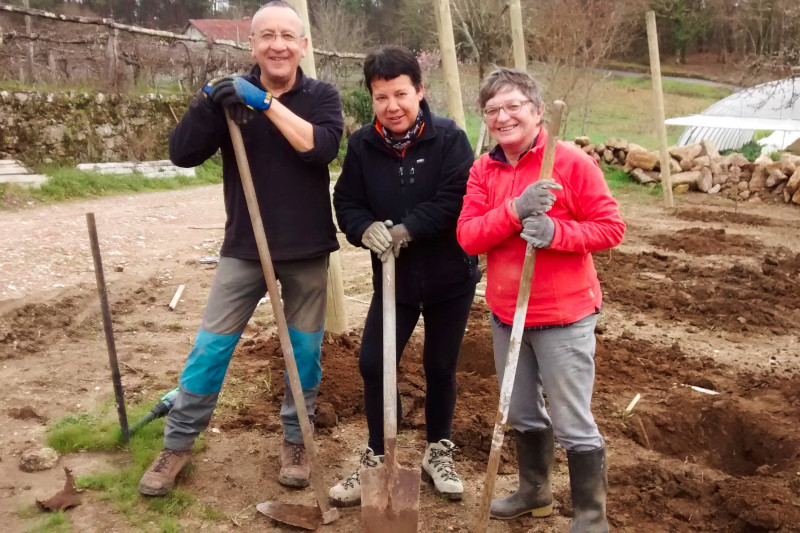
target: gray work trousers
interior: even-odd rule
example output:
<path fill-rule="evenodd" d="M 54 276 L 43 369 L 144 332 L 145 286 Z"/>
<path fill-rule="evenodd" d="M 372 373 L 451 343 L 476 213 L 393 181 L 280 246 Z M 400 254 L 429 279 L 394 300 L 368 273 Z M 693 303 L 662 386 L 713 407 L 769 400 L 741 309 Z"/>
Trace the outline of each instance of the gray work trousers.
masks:
<path fill-rule="evenodd" d="M 594 333 L 598 315 L 593 314 L 567 327 L 523 332 L 518 363 L 509 409 L 508 424 L 514 429 L 522 432 L 546 428 L 552 424 L 555 436 L 563 448 L 569 451 L 589 451 L 602 447 L 604 443 L 591 412 L 591 400 L 595 373 L 594 358 L 596 343 Z M 491 318 L 493 337 L 495 364 L 499 381 L 502 384 L 511 331 L 499 326 Z M 550 416 L 546 408 L 543 389 L 547 392 Z"/>
<path fill-rule="evenodd" d="M 200 330 L 181 377 L 180 391 L 175 404 L 167 418 L 163 447 L 176 450 L 190 449 L 196 438 L 207 426 L 216 406 L 220 388 L 233 352 L 241 334 L 267 288 L 260 261 L 253 261 L 221 257 L 202 320 Z M 313 425 L 316 399 L 321 377 L 320 352 L 327 301 L 327 275 L 328 255 L 316 258 L 293 261 L 274 261 L 276 275 L 281 283 L 281 297 L 303 389 L 304 398 L 310 421 Z M 281 410 L 284 438 L 293 443 L 302 443 L 302 435 L 291 389 L 287 384 Z"/>

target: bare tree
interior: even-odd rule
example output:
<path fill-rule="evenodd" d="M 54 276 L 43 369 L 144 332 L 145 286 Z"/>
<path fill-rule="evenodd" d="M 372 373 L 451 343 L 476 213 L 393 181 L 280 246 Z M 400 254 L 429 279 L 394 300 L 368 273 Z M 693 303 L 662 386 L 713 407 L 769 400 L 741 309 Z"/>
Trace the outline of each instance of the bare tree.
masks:
<path fill-rule="evenodd" d="M 458 37 L 462 38 L 468 45 L 470 55 L 475 58 L 478 65 L 479 79 L 483 79 L 488 66 L 493 63 L 506 63 L 510 53 L 511 37 L 511 31 L 508 17 L 507 2 L 503 0 L 451 0 L 455 30 Z"/>
<path fill-rule="evenodd" d="M 349 10 L 337 0 L 321 0 L 312 4 L 313 38 L 315 47 L 327 50 L 362 52 L 367 48 L 369 41 L 365 16 L 361 13 Z"/>
<path fill-rule="evenodd" d="M 611 0 L 540 0 L 535 10 L 529 8 L 523 15 L 526 20 L 528 48 L 536 59 L 542 63 L 542 79 L 551 97 L 563 100 L 568 104 L 567 112 L 563 118 L 564 132 L 567 127 L 570 109 L 583 103 L 584 125 L 588 114 L 591 92 L 600 80 L 596 71 L 600 64 L 615 54 L 624 51 L 637 34 L 631 28 L 641 27 L 646 0 L 633 0 L 622 2 Z"/>

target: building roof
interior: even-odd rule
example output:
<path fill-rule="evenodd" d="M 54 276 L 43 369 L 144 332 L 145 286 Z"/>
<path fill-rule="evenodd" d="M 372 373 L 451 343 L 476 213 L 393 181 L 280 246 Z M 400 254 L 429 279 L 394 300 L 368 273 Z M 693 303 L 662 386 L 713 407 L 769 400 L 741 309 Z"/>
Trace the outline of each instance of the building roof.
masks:
<path fill-rule="evenodd" d="M 753 139 L 756 130 L 789 132 L 800 131 L 800 78 L 795 77 L 766 83 L 744 89 L 717 102 L 705 110 L 702 114 L 668 119 L 664 122 L 669 125 L 683 125 L 688 126 L 677 142 L 679 146 L 698 142 L 704 139 L 713 140 L 718 149 L 737 149 Z"/>
<path fill-rule="evenodd" d="M 215 40 L 228 40 L 240 42 L 246 42 L 251 30 L 251 20 L 249 18 L 236 20 L 224 19 L 189 19 L 189 26 L 193 26 L 207 38 Z"/>

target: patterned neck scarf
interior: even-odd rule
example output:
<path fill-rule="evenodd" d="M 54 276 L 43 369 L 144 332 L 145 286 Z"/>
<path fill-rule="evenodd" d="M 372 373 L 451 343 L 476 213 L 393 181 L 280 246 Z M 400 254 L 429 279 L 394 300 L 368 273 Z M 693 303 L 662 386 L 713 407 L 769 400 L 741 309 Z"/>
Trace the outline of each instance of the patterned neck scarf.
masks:
<path fill-rule="evenodd" d="M 388 146 L 400 154 L 418 137 L 424 123 L 422 109 L 420 108 L 414 123 L 405 134 L 402 138 L 395 138 L 381 123 L 381 132 L 385 141 Z"/>

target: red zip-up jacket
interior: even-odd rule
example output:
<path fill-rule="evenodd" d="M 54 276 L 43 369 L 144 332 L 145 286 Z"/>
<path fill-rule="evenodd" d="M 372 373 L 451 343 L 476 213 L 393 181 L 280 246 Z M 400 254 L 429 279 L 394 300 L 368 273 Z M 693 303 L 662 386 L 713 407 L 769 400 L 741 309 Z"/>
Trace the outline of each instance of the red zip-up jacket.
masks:
<path fill-rule="evenodd" d="M 554 236 L 550 247 L 537 250 L 534 275 L 525 323 L 526 327 L 570 324 L 588 316 L 602 307 L 602 295 L 591 253 L 611 248 L 622 242 L 625 228 L 617 203 L 611 195 L 602 172 L 594 160 L 573 144 L 558 142 L 552 179 L 563 186 L 563 190 L 553 190 L 557 200 L 548 214 L 554 221 Z M 512 210 L 512 202 L 529 185 L 538 179 L 548 132 L 542 127 L 534 146 L 520 158 L 515 168 L 491 154 L 484 154 L 472 165 L 457 229 L 457 239 L 467 254 L 487 254 L 487 276 L 486 301 L 491 311 L 504 323 L 512 325 L 526 245 L 520 236 L 522 224 Z"/>

